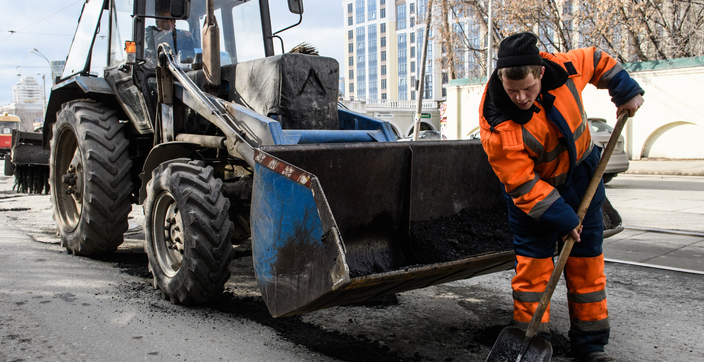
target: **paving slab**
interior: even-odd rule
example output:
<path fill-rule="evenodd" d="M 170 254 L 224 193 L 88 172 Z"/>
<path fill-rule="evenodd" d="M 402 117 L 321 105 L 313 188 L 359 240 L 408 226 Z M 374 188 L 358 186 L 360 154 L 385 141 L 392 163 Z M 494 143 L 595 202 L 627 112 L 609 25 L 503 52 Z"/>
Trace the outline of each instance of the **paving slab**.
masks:
<path fill-rule="evenodd" d="M 604 256 L 608 259 L 628 262 L 650 264 L 666 267 L 692 270 L 704 272 L 704 235 L 695 235 L 654 232 L 646 230 L 628 229 L 604 241 Z"/>
<path fill-rule="evenodd" d="M 691 270 L 704 271 L 704 241 L 702 241 L 693 245 L 672 251 L 666 254 L 658 256 L 643 262 L 647 263 L 675 268 L 687 269 Z"/>
<path fill-rule="evenodd" d="M 701 206 L 693 208 L 680 210 L 679 212 L 685 213 L 689 213 L 698 214 L 704 215 L 704 206 Z"/>

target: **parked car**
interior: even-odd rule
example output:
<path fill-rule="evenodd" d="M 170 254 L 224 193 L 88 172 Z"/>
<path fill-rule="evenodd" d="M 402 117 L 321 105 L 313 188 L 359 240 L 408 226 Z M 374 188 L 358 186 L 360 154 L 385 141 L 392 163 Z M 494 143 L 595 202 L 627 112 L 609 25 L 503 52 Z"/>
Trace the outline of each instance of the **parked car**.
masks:
<path fill-rule="evenodd" d="M 442 135 L 440 131 L 434 130 L 426 130 L 424 131 L 420 131 L 418 140 L 420 141 L 439 140 L 447 140 L 447 138 L 443 135 Z M 413 134 L 412 134 L 407 137 L 401 138 L 397 140 L 401 141 L 411 141 L 413 138 Z"/>
<path fill-rule="evenodd" d="M 624 145 L 624 139 L 621 134 L 611 156 L 605 170 L 603 177 L 604 183 L 608 183 L 619 173 L 627 171 L 629 167 L 629 160 Z M 599 147 L 605 148 L 613 131 L 613 128 L 607 124 L 605 119 L 601 118 L 588 118 L 593 143 Z"/>

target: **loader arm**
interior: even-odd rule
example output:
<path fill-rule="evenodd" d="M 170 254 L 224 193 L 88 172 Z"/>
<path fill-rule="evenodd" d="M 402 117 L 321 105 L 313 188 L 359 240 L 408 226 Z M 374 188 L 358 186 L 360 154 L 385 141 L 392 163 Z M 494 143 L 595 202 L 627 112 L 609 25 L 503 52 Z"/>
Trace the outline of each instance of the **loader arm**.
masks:
<path fill-rule="evenodd" d="M 249 166 L 254 167 L 254 148 L 245 140 L 245 136 L 258 141 L 257 135 L 251 131 L 247 133 L 247 128 L 233 118 L 222 105 L 220 100 L 201 91 L 193 81 L 177 65 L 171 51 L 167 45 L 161 44 L 159 48 L 159 71 L 163 73 L 166 69 L 173 78 L 169 76 L 161 76 L 159 80 L 159 100 L 166 100 L 172 104 L 162 103 L 162 107 L 173 107 L 173 101 L 164 95 L 172 90 L 174 96 L 190 108 L 219 128 L 226 136 L 225 144 L 229 155 L 243 159 Z M 256 118 L 256 114 L 249 114 L 242 110 L 243 115 Z M 174 77 L 180 84 L 176 85 L 173 81 Z"/>

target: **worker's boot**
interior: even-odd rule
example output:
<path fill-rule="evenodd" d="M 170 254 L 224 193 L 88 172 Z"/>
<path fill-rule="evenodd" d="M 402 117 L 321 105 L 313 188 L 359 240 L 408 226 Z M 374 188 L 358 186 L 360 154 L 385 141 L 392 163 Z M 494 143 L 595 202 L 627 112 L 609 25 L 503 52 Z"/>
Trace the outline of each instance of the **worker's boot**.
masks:
<path fill-rule="evenodd" d="M 586 354 L 582 356 L 577 357 L 575 360 L 577 362 L 616 362 L 614 361 L 616 360 L 609 356 L 604 352 L 600 351 L 594 351 L 596 352 L 591 352 Z"/>

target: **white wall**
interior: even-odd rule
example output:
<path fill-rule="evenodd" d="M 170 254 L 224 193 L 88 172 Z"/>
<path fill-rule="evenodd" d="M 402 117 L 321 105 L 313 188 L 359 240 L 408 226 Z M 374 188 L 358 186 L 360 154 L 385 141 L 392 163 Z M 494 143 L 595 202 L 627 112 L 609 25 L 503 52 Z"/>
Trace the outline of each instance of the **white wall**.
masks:
<path fill-rule="evenodd" d="M 623 132 L 628 153 L 631 159 L 636 160 L 645 157 L 653 158 L 704 159 L 704 102 L 700 95 L 704 86 L 704 66 L 686 68 L 631 72 L 631 76 L 636 79 L 645 91 L 645 103 L 634 118 L 630 120 Z M 449 139 L 464 139 L 478 128 L 478 109 L 484 88 L 483 84 L 468 84 L 462 80 L 455 80 L 448 86 L 447 135 Z M 611 101 L 607 90 L 598 90 L 589 84 L 583 93 L 583 100 L 588 116 L 605 118 L 613 126 L 616 121 L 616 109 Z"/>
<path fill-rule="evenodd" d="M 634 118 L 630 120 L 625 131 L 626 145 L 630 158 L 636 161 L 642 157 L 657 158 L 704 158 L 704 108 L 702 108 L 701 89 L 704 84 L 704 67 L 684 68 L 652 71 L 632 72 L 631 76 L 637 81 L 645 91 L 644 98 L 645 102 Z M 598 90 L 594 87 L 588 87 L 583 94 L 584 104 L 589 116 L 604 117 L 613 125 L 616 118 L 615 109 L 607 92 Z"/>
<path fill-rule="evenodd" d="M 451 85 L 458 81 L 453 81 L 447 88 L 447 109 L 446 113 L 447 117 L 446 135 L 448 139 L 467 139 L 469 135 L 479 129 L 479 115 L 478 111 L 485 84 L 468 84 L 460 86 Z"/>

